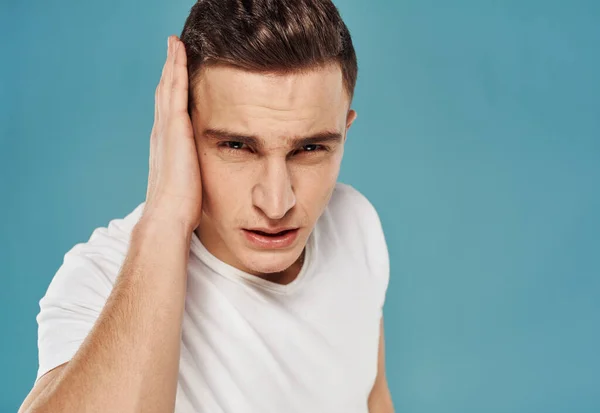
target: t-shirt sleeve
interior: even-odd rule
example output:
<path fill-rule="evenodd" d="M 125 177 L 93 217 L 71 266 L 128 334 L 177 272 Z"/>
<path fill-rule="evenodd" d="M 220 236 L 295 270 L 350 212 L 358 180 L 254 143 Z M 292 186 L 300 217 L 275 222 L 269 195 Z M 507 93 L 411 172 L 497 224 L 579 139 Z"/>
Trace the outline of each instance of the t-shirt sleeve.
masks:
<path fill-rule="evenodd" d="M 366 238 L 367 244 L 369 265 L 376 280 L 378 288 L 378 299 L 380 311 L 382 313 L 389 283 L 390 273 L 389 253 L 383 229 L 380 218 L 374 206 L 369 201 L 367 209 L 367 213 L 369 226 L 366 232 L 367 236 Z"/>
<path fill-rule="evenodd" d="M 62 364 L 71 360 L 91 330 L 99 316 L 110 294 L 127 250 L 127 235 L 122 230 L 123 220 L 112 220 L 108 227 L 96 229 L 87 243 L 78 244 L 65 254 L 63 262 L 52 279 L 46 293 L 39 302 L 40 310 L 36 318 L 38 326 L 38 359 L 39 363 L 36 381 L 49 371 Z"/>
<path fill-rule="evenodd" d="M 388 248 L 381 221 L 378 212 L 372 203 L 361 193 L 350 185 L 338 183 L 338 190 L 344 193 L 347 204 L 354 206 L 351 220 L 358 223 L 357 228 L 358 232 L 355 238 L 362 240 L 365 253 L 366 261 L 375 290 L 377 304 L 381 313 L 382 313 L 389 282 L 390 274 L 390 266 Z"/>

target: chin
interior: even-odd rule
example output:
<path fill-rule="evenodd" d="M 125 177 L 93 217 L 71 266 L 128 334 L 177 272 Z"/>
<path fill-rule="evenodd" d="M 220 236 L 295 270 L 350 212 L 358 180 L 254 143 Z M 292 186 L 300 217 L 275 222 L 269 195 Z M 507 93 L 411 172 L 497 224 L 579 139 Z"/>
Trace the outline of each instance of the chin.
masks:
<path fill-rule="evenodd" d="M 251 273 L 258 274 L 267 274 L 283 272 L 294 264 L 302 253 L 303 247 L 298 252 L 297 247 L 293 250 L 283 252 L 281 251 L 248 251 L 243 260 L 245 265 Z"/>

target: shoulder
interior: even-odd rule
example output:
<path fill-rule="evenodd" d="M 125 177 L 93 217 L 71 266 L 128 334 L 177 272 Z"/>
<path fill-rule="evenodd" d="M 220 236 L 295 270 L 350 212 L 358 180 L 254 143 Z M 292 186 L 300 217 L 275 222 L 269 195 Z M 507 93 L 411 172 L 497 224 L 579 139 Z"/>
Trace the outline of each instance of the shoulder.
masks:
<path fill-rule="evenodd" d="M 375 208 L 368 198 L 352 186 L 344 183 L 338 182 L 335 187 L 326 212 L 335 220 L 337 225 L 345 227 L 360 229 L 367 232 L 370 230 L 377 232 L 382 230 L 379 216 Z"/>
<path fill-rule="evenodd" d="M 368 284 L 375 288 L 378 305 L 382 307 L 389 281 L 390 270 L 388 249 L 381 222 L 375 207 L 363 194 L 349 184 L 337 183 L 330 200 L 319 222 L 319 235 L 320 245 L 329 257 L 339 256 L 342 261 L 353 261 L 360 274 L 366 275 L 372 283 Z"/>
<path fill-rule="evenodd" d="M 94 228 L 88 240 L 76 244 L 65 253 L 62 263 L 53 277 L 46 293 L 46 299 L 52 296 L 59 296 L 67 292 L 76 292 L 78 288 L 96 292 L 105 295 L 109 294 L 128 251 L 131 232 L 141 215 L 143 203 L 124 216 L 112 219 L 105 226 Z"/>
<path fill-rule="evenodd" d="M 131 231 L 141 215 L 143 203 L 124 217 L 111 220 L 106 226 L 94 229 L 88 241 L 74 245 L 64 256 L 63 262 L 54 275 L 44 295 L 39 302 L 39 312 L 36 318 L 38 325 L 38 339 L 39 361 L 37 380 L 49 371 L 71 359 L 94 324 L 111 292 L 127 252 Z"/>
<path fill-rule="evenodd" d="M 360 191 L 350 185 L 342 183 L 337 183 L 323 217 L 326 222 L 324 230 L 331 233 L 329 238 L 335 238 L 338 245 L 342 244 L 351 250 L 366 257 L 369 266 L 377 267 L 377 271 L 384 271 L 387 266 L 388 256 L 387 246 L 381 222 L 375 207 Z"/>
<path fill-rule="evenodd" d="M 86 242 L 76 244 L 65 256 L 86 256 L 91 259 L 100 258 L 108 260 L 122 258 L 127 252 L 132 231 L 141 216 L 143 209 L 144 203 L 141 203 L 124 216 L 112 219 L 104 226 L 95 228 Z"/>

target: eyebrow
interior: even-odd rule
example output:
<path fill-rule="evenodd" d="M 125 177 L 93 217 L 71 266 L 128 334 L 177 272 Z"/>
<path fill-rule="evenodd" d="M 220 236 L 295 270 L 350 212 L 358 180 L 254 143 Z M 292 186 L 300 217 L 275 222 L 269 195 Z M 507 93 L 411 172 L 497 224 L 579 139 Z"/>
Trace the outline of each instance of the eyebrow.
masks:
<path fill-rule="evenodd" d="M 223 129 L 218 129 L 208 128 L 203 131 L 203 135 L 214 140 L 223 140 L 239 142 L 251 147 L 259 149 L 263 149 L 263 141 L 258 136 L 241 134 Z M 343 138 L 341 133 L 333 131 L 325 131 L 304 137 L 294 137 L 288 138 L 288 142 L 292 142 L 294 146 L 301 146 L 325 143 L 340 143 Z"/>

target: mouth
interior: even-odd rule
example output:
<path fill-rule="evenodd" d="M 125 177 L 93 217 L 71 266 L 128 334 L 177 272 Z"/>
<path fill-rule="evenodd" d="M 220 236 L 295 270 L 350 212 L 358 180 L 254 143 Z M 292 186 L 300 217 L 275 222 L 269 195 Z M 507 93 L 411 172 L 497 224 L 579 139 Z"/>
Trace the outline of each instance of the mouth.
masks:
<path fill-rule="evenodd" d="M 262 249 L 277 249 L 289 247 L 293 244 L 297 237 L 299 232 L 299 228 L 289 228 L 287 229 L 276 229 L 272 230 L 266 229 L 243 229 L 243 232 L 247 241 L 254 247 Z"/>
<path fill-rule="evenodd" d="M 255 230 L 250 229 L 246 230 L 249 231 L 259 235 L 273 237 L 281 236 L 291 231 L 296 230 L 294 229 L 288 229 L 272 231 L 260 230 Z"/>

